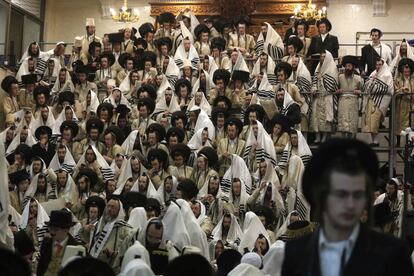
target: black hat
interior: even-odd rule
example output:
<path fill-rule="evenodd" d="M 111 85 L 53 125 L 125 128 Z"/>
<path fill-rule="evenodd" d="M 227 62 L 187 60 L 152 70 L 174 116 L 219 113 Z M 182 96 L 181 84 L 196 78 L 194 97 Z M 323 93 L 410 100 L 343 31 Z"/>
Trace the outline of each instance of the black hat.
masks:
<path fill-rule="evenodd" d="M 152 24 L 148 22 L 143 24 L 139 27 L 139 29 L 138 30 L 140 35 L 142 36 L 140 37 L 145 37 L 146 34 L 152 32 L 150 33 L 155 33 L 155 29 L 153 25 L 154 24 Z"/>
<path fill-rule="evenodd" d="M 112 133 L 114 134 L 116 138 L 116 142 L 118 145 L 122 145 L 125 140 L 125 138 L 124 134 L 120 128 L 116 126 L 110 126 L 105 130 L 105 134 Z"/>
<path fill-rule="evenodd" d="M 60 92 L 58 98 L 58 103 L 62 105 L 65 102 L 69 102 L 70 105 L 74 105 L 75 103 L 75 94 L 73 92 L 69 91 L 62 91 L 64 92 Z"/>
<path fill-rule="evenodd" d="M 133 58 L 131 54 L 126 52 L 125 52 L 121 54 L 120 55 L 118 59 L 118 63 L 124 68 L 125 68 L 127 60 L 133 60 Z"/>
<path fill-rule="evenodd" d="M 139 99 L 140 93 L 145 92 L 147 92 L 149 95 L 151 99 L 155 101 L 157 98 L 157 94 L 154 86 L 150 85 L 142 85 L 137 91 L 137 95 Z"/>
<path fill-rule="evenodd" d="M 63 135 L 63 131 L 66 129 L 71 129 L 72 131 L 72 136 L 75 137 L 77 136 L 79 129 L 79 127 L 77 123 L 73 121 L 69 121 L 67 120 L 63 122 L 62 123 L 60 127 L 60 131 Z"/>
<path fill-rule="evenodd" d="M 169 23 L 173 24 L 175 22 L 175 18 L 174 14 L 173 14 L 170 12 L 163 12 L 165 13 L 161 13 L 158 17 L 158 22 L 161 24 L 165 23 Z"/>
<path fill-rule="evenodd" d="M 1 84 L 1 88 L 8 94 L 11 87 L 12 84 L 18 84 L 18 82 L 16 78 L 12 76 L 7 76 L 2 80 Z"/>
<path fill-rule="evenodd" d="M 243 81 L 241 82 L 245 83 L 249 82 L 250 78 L 250 73 L 246 71 L 238 70 L 234 70 L 232 73 L 231 77 L 233 81 L 238 80 Z"/>
<path fill-rule="evenodd" d="M 85 206 L 85 210 L 87 215 L 89 212 L 90 207 L 97 207 L 98 209 L 98 216 L 99 218 L 102 214 L 105 208 L 106 204 L 104 199 L 99 196 L 90 196 L 86 201 Z"/>
<path fill-rule="evenodd" d="M 228 85 L 230 78 L 231 77 L 230 72 L 224 69 L 218 69 L 214 72 L 213 76 L 213 80 L 214 84 L 216 84 L 217 80 L 223 80 L 226 87 Z"/>
<path fill-rule="evenodd" d="M 91 56 L 93 53 L 93 52 L 97 46 L 98 47 L 101 48 L 102 46 L 102 44 L 101 43 L 96 41 L 92 41 L 89 45 L 88 52 Z"/>
<path fill-rule="evenodd" d="M 210 16 L 207 17 L 203 20 L 205 23 L 210 22 L 210 23 L 214 23 L 214 18 Z"/>
<path fill-rule="evenodd" d="M 77 257 L 72 260 L 59 271 L 58 275 L 61 276 L 84 275 L 89 275 L 112 276 L 116 276 L 110 265 L 103 261 L 92 257 L 86 256 L 88 257 Z"/>
<path fill-rule="evenodd" d="M 161 46 L 166 45 L 167 47 L 169 52 L 172 48 L 173 43 L 172 40 L 168 37 L 163 37 L 158 39 L 153 43 L 157 46 L 157 47 L 160 52 L 161 52 Z"/>
<path fill-rule="evenodd" d="M 145 51 L 148 47 L 148 43 L 144 38 L 140 37 L 141 38 L 137 38 L 134 42 L 134 44 L 138 49 L 138 47 L 140 44 Z"/>
<path fill-rule="evenodd" d="M 146 196 L 138 192 L 131 191 L 122 196 L 122 200 L 123 206 L 126 211 L 128 211 L 129 208 L 142 207 L 146 208 L 145 207 L 147 203 L 147 199 Z"/>
<path fill-rule="evenodd" d="M 275 70 L 275 75 L 277 75 L 277 71 L 278 72 L 282 70 L 285 72 L 286 78 L 287 79 L 291 76 L 292 72 L 292 67 L 289 63 L 285 62 L 281 62 L 277 64 Z"/>
<path fill-rule="evenodd" d="M 325 24 L 327 28 L 327 32 L 331 31 L 332 27 L 332 25 L 330 21 L 326 18 L 322 18 L 321 20 L 317 21 L 317 25 L 318 29 L 320 24 Z"/>
<path fill-rule="evenodd" d="M 267 206 L 263 205 L 259 205 L 254 208 L 254 213 L 258 216 L 264 216 L 266 220 L 266 223 L 265 227 L 273 224 L 275 220 L 275 216 L 271 208 Z"/>
<path fill-rule="evenodd" d="M 46 126 L 41 126 L 37 128 L 35 132 L 35 136 L 39 141 L 40 139 L 40 135 L 42 134 L 46 134 L 48 135 L 48 139 L 50 139 L 52 135 L 52 129 L 50 127 Z"/>
<path fill-rule="evenodd" d="M 177 80 L 175 84 L 175 92 L 178 94 L 180 90 L 179 88 L 183 86 L 186 86 L 187 88 L 188 93 L 191 93 L 192 89 L 192 86 L 190 81 L 184 78 L 180 78 L 182 79 Z"/>
<path fill-rule="evenodd" d="M 237 27 L 239 23 L 246 24 L 248 27 L 251 23 L 251 21 L 249 16 L 244 15 L 240 15 L 238 16 L 237 16 L 233 19 L 234 25 L 235 26 Z"/>
<path fill-rule="evenodd" d="M 359 62 L 358 61 L 358 57 L 350 55 L 345 55 L 347 56 L 342 57 L 342 66 L 346 67 L 344 66 L 349 63 L 353 65 L 355 69 L 357 67 L 358 67 Z"/>
<path fill-rule="evenodd" d="M 32 154 L 31 147 L 25 144 L 19 144 L 16 148 L 14 152 L 15 154 L 19 154 L 23 156 L 23 157 L 26 161 L 26 163 L 29 163 L 32 157 Z"/>
<path fill-rule="evenodd" d="M 56 227 L 66 229 L 70 228 L 76 223 L 72 221 L 72 216 L 71 212 L 64 210 L 53 210 L 52 212 L 51 210 L 50 218 L 49 222 L 45 222 L 48 227 Z"/>
<path fill-rule="evenodd" d="M 112 66 L 115 62 L 115 57 L 112 52 L 103 52 L 99 57 L 98 59 L 100 63 L 101 61 L 101 59 L 105 57 L 108 59 L 109 66 Z"/>
<path fill-rule="evenodd" d="M 218 48 L 220 52 L 224 51 L 226 46 L 226 42 L 224 38 L 220 37 L 216 37 L 211 40 L 211 49 Z"/>
<path fill-rule="evenodd" d="M 36 101 L 37 96 L 41 94 L 44 94 L 46 99 L 48 99 L 50 95 L 50 89 L 47 87 L 40 85 L 36 87 L 33 92 L 33 97 Z"/>
<path fill-rule="evenodd" d="M 75 68 L 75 73 L 78 74 L 84 74 L 88 75 L 90 72 L 89 67 L 85 65 L 84 65 L 82 61 L 78 61 L 73 63 Z"/>
<path fill-rule="evenodd" d="M 114 107 L 111 103 L 107 102 L 106 102 L 99 104 L 99 106 L 97 108 L 97 116 L 99 119 L 101 113 L 103 109 L 108 111 L 108 117 L 110 120 L 113 116 L 113 113 Z"/>
<path fill-rule="evenodd" d="M 373 185 L 376 183 L 378 175 L 378 160 L 376 155 L 372 149 L 366 144 L 359 140 L 341 139 L 334 138 L 321 145 L 315 153 L 307 165 L 302 180 L 303 194 L 312 207 L 315 203 L 314 200 L 315 196 L 313 192 L 316 185 L 320 185 L 322 176 L 325 174 L 325 168 L 329 167 L 334 160 L 341 159 L 357 160 L 359 161 L 370 180 Z"/>
<path fill-rule="evenodd" d="M 155 148 L 157 149 L 152 149 L 148 152 L 147 161 L 148 159 L 148 164 L 150 164 L 152 160 L 156 159 L 163 164 L 163 167 L 164 169 L 168 167 L 168 156 L 167 152 L 161 149 Z"/>
<path fill-rule="evenodd" d="M 275 124 L 278 124 L 282 126 L 282 130 L 283 132 L 287 132 L 289 130 L 290 126 L 290 125 L 289 121 L 287 117 L 281 114 L 277 114 L 271 119 L 269 124 L 271 129 L 273 128 Z"/>
<path fill-rule="evenodd" d="M 24 169 L 23 170 L 17 171 L 13 173 L 9 174 L 9 179 L 12 184 L 17 185 L 21 182 L 25 180 L 30 180 L 30 176 L 28 172 Z"/>
<path fill-rule="evenodd" d="M 390 207 L 388 202 L 384 202 L 374 205 L 374 210 L 373 208 L 374 216 L 374 225 L 377 226 L 381 226 L 385 224 L 393 221 L 393 218 Z"/>
<path fill-rule="evenodd" d="M 124 34 L 121 32 L 117 32 L 115 33 L 109 33 L 108 35 L 108 39 L 110 43 L 122 43 L 124 39 Z"/>
<path fill-rule="evenodd" d="M 231 27 L 232 25 L 232 23 L 228 20 L 223 18 L 219 18 L 213 23 L 213 27 L 219 32 L 222 34 L 224 33 L 224 28 L 227 27 Z"/>
<path fill-rule="evenodd" d="M 313 231 L 313 224 L 312 224 L 308 221 L 304 220 L 300 220 L 292 223 L 288 225 L 285 233 L 285 237 L 287 241 L 297 240 L 298 239 L 308 235 L 312 233 Z"/>
<path fill-rule="evenodd" d="M 196 184 L 190 179 L 185 179 L 181 181 L 180 181 L 177 187 L 177 190 L 181 191 L 183 195 L 184 196 L 189 199 L 196 197 L 198 193 L 198 189 Z"/>
<path fill-rule="evenodd" d="M 182 143 L 185 137 L 185 135 L 184 130 L 174 127 L 170 127 L 172 128 L 169 128 L 166 134 L 165 139 L 167 142 L 168 143 L 170 137 L 173 136 L 177 136 L 178 143 Z"/>
<path fill-rule="evenodd" d="M 142 56 L 143 63 L 147 62 L 145 61 L 150 61 L 153 67 L 155 66 L 157 57 L 155 53 L 151 51 L 145 51 Z"/>
<path fill-rule="evenodd" d="M 245 125 L 250 123 L 249 120 L 249 113 L 252 112 L 256 112 L 257 116 L 257 120 L 262 121 L 264 121 L 263 120 L 265 113 L 265 112 L 262 106 L 261 105 L 253 104 L 254 105 L 250 105 L 246 110 L 244 114 L 244 123 Z"/>
<path fill-rule="evenodd" d="M 163 139 L 164 140 L 166 133 L 165 128 L 158 123 L 151 123 L 146 130 L 146 132 L 147 134 L 151 132 L 156 132 L 160 143 Z"/>
<path fill-rule="evenodd" d="M 200 37 L 202 33 L 206 33 L 210 34 L 210 30 L 206 25 L 201 23 L 196 26 L 194 30 L 194 34 L 196 35 L 196 38 L 200 39 Z"/>
<path fill-rule="evenodd" d="M 399 62 L 398 66 L 398 70 L 400 73 L 404 73 L 403 72 L 404 67 L 409 67 L 410 69 L 411 74 L 414 73 L 414 61 L 412 59 L 408 58 L 402 58 Z"/>
<path fill-rule="evenodd" d="M 299 20 L 295 21 L 294 25 L 296 30 L 297 30 L 298 25 L 303 25 L 305 30 L 305 35 L 309 29 L 309 23 L 308 25 L 307 21 L 300 19 L 302 20 Z"/>
<path fill-rule="evenodd" d="M 128 109 L 128 106 L 124 104 L 119 104 L 116 108 L 116 113 L 117 113 L 122 117 L 126 117 L 129 113 L 131 111 L 129 107 Z"/>
<path fill-rule="evenodd" d="M 380 37 L 382 37 L 383 33 L 379 28 L 374 27 L 374 28 L 371 29 L 370 34 L 373 32 L 378 32 Z"/>
<path fill-rule="evenodd" d="M 288 40 L 287 45 L 293 45 L 296 50 L 296 52 L 300 52 L 303 48 L 303 46 L 304 46 L 302 41 L 296 36 L 290 36 Z"/>
<path fill-rule="evenodd" d="M 171 125 L 174 126 L 175 126 L 175 121 L 178 119 L 182 119 L 183 121 L 184 126 L 188 125 L 187 124 L 187 117 L 185 113 L 186 112 L 181 111 L 177 111 L 173 113 L 172 112 L 171 119 Z"/>
<path fill-rule="evenodd" d="M 212 147 L 206 146 L 207 147 L 203 147 L 198 153 L 198 156 L 203 156 L 207 158 L 208 159 L 208 163 L 209 167 L 210 167 L 214 166 L 217 162 L 218 161 L 218 157 L 217 153 Z"/>
<path fill-rule="evenodd" d="M 98 129 L 99 134 L 100 132 L 101 134 L 104 128 L 104 125 L 102 121 L 96 118 L 90 118 L 86 123 L 86 132 L 89 133 L 92 128 L 97 129 Z"/>
<path fill-rule="evenodd" d="M 213 104 L 214 107 L 218 107 L 217 106 L 219 102 L 223 102 L 223 100 L 226 104 L 228 108 L 228 110 L 230 110 L 232 106 L 232 102 L 231 101 L 228 97 L 224 96 L 219 96 L 215 98 Z"/>
<path fill-rule="evenodd" d="M 227 119 L 224 125 L 224 126 L 226 130 L 229 125 L 234 125 L 236 126 L 238 130 L 238 134 L 240 134 L 242 132 L 243 128 L 243 124 L 241 120 L 237 118 L 231 117 L 232 118 Z"/>
<path fill-rule="evenodd" d="M 181 144 L 175 144 L 171 150 L 171 155 L 173 158 L 178 155 L 179 155 L 183 156 L 184 160 L 184 162 L 187 162 L 191 154 L 191 150 L 187 145 L 183 144 L 179 143 Z"/>
<path fill-rule="evenodd" d="M 99 180 L 97 175 L 95 171 L 89 168 L 85 167 L 80 169 L 79 172 L 76 177 L 76 182 L 83 176 L 87 177 L 89 180 L 90 184 L 90 188 L 98 183 Z"/>
<path fill-rule="evenodd" d="M 146 106 L 148 108 L 149 112 L 149 114 L 152 114 L 155 108 L 155 101 L 153 99 L 149 98 L 140 98 L 138 102 L 138 108 L 140 108 L 142 106 Z"/>
<path fill-rule="evenodd" d="M 217 122 L 217 117 L 218 119 L 219 115 L 223 115 L 225 121 L 228 118 L 229 114 L 228 110 L 223 109 L 218 107 L 214 107 L 211 113 L 211 120 L 215 126 Z M 225 96 L 220 96 L 223 97 Z M 216 106 L 216 101 L 215 104 Z"/>
<path fill-rule="evenodd" d="M 22 75 L 21 77 L 22 83 L 26 85 L 31 84 L 35 84 L 37 81 L 37 75 L 35 74 L 29 74 L 25 75 Z"/>
<path fill-rule="evenodd" d="M 25 230 L 21 230 L 14 234 L 14 247 L 17 253 L 18 253 L 23 256 L 36 252 L 33 242 L 28 235 Z"/>

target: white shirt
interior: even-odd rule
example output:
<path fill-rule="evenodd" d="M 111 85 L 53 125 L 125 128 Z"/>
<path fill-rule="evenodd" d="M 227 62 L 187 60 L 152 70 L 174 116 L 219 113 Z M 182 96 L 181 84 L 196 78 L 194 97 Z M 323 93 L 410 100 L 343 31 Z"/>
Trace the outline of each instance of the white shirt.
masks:
<path fill-rule="evenodd" d="M 342 241 L 336 242 L 328 242 L 322 229 L 319 233 L 319 250 L 320 260 L 321 276 L 339 276 L 341 273 L 341 260 L 344 249 L 345 249 L 345 261 L 344 265 L 347 263 L 351 255 L 359 233 L 360 227 L 359 222 L 354 228 L 351 234 L 348 239 Z"/>
<path fill-rule="evenodd" d="M 325 39 L 328 34 L 329 33 L 324 33 L 326 34 L 321 34 L 321 37 L 323 43 Z"/>
<path fill-rule="evenodd" d="M 392 55 L 390 47 L 388 45 L 381 43 L 377 44 L 379 45 L 373 45 L 372 43 L 372 46 L 381 58 L 383 58 L 389 66 L 392 62 Z"/>

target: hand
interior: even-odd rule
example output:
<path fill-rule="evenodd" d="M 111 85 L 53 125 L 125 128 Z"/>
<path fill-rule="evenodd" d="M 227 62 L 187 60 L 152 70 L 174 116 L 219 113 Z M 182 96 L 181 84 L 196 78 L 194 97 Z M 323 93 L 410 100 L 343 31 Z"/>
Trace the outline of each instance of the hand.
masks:
<path fill-rule="evenodd" d="M 225 159 L 229 159 L 230 155 L 228 152 L 225 152 L 222 154 Z"/>
<path fill-rule="evenodd" d="M 357 89 L 356 90 L 355 88 L 354 93 L 358 95 L 361 94 L 361 90 Z"/>
<path fill-rule="evenodd" d="M 260 188 L 260 192 L 261 191 L 266 188 L 267 184 L 266 182 L 261 182 L 260 186 L 259 190 Z"/>
<path fill-rule="evenodd" d="M 239 50 L 242 54 L 246 53 L 247 50 L 244 48 L 240 47 Z"/>

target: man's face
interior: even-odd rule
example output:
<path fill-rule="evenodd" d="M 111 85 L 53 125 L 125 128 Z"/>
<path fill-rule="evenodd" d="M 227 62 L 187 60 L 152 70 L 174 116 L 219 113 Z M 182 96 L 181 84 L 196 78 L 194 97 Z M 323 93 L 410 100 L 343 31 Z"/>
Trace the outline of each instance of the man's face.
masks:
<path fill-rule="evenodd" d="M 327 32 L 327 27 L 325 23 L 322 23 L 320 24 L 318 29 L 320 34 L 326 34 Z"/>
<path fill-rule="evenodd" d="M 258 238 L 255 243 L 255 247 L 262 255 L 265 251 L 266 252 L 267 247 L 267 243 L 265 238 Z"/>
<path fill-rule="evenodd" d="M 201 139 L 202 137 L 202 142 L 205 143 L 208 141 L 208 132 L 207 130 L 203 130 L 202 132 Z"/>
<path fill-rule="evenodd" d="M 169 22 L 164 22 L 163 24 L 163 28 L 166 30 L 171 30 L 171 23 Z"/>
<path fill-rule="evenodd" d="M 29 213 L 31 218 L 32 217 L 37 217 L 38 211 L 38 206 L 36 201 L 32 201 L 34 202 L 30 202 Z"/>
<path fill-rule="evenodd" d="M 28 187 L 30 183 L 28 179 L 21 181 L 18 183 L 18 188 L 19 192 L 23 192 L 22 193 L 26 192 Z"/>
<path fill-rule="evenodd" d="M 289 55 L 294 55 L 296 52 L 295 47 L 292 45 L 288 45 L 287 50 Z"/>
<path fill-rule="evenodd" d="M 240 196 L 241 192 L 241 185 L 240 181 L 235 181 L 237 182 L 233 182 L 232 187 L 232 191 L 234 196 Z"/>
<path fill-rule="evenodd" d="M 60 83 L 64 83 L 66 80 L 66 71 L 60 71 L 59 74 L 59 81 Z"/>
<path fill-rule="evenodd" d="M 203 97 L 203 93 L 201 92 L 197 92 L 195 96 L 195 103 L 198 105 L 200 105 Z"/>
<path fill-rule="evenodd" d="M 229 125 L 227 128 L 227 134 L 229 138 L 230 139 L 232 140 L 236 138 L 237 136 L 237 129 L 236 125 Z"/>
<path fill-rule="evenodd" d="M 62 136 L 64 137 L 61 137 L 67 141 L 71 141 L 72 137 L 72 134 L 70 129 L 65 129 L 63 132 Z"/>
<path fill-rule="evenodd" d="M 349 74 L 353 74 L 352 73 L 354 69 L 353 65 L 351 63 L 347 63 L 346 65 L 345 63 L 345 72 Z"/>
<path fill-rule="evenodd" d="M 140 170 L 140 162 L 136 157 L 135 159 L 131 159 L 130 164 L 131 162 L 131 168 L 134 173 L 138 173 Z"/>
<path fill-rule="evenodd" d="M 290 140 L 291 144 L 293 147 L 297 147 L 298 145 L 298 135 L 296 134 L 291 134 L 290 136 Z"/>
<path fill-rule="evenodd" d="M 96 158 L 94 151 L 91 149 L 87 149 L 85 156 L 86 161 L 88 161 L 90 163 L 94 162 Z"/>
<path fill-rule="evenodd" d="M 42 168 L 42 162 L 40 160 L 36 160 L 32 162 L 33 173 L 34 172 L 36 174 L 40 172 Z"/>
<path fill-rule="evenodd" d="M 238 27 L 238 31 L 240 35 L 244 35 L 246 31 L 246 25 L 244 24 L 239 24 Z"/>
<path fill-rule="evenodd" d="M 66 120 L 71 121 L 73 118 L 73 112 L 71 108 L 66 108 L 65 111 L 65 116 Z"/>
<path fill-rule="evenodd" d="M 202 42 L 206 42 L 204 43 L 208 42 L 209 38 L 209 33 L 203 33 L 202 32 L 201 37 Z"/>
<path fill-rule="evenodd" d="M 80 177 L 78 181 L 79 189 L 80 191 L 85 192 L 88 190 L 87 187 L 87 182 L 85 177 Z"/>
<path fill-rule="evenodd" d="M 98 215 L 99 211 L 98 212 L 98 207 L 90 207 L 89 210 L 89 218 L 90 220 L 94 220 L 98 219 Z"/>
<path fill-rule="evenodd" d="M 256 112 L 250 112 L 249 115 L 249 121 L 251 122 L 258 119 L 257 118 Z"/>
<path fill-rule="evenodd" d="M 111 133 L 109 133 L 105 135 L 104 139 L 106 147 L 110 148 L 111 147 L 115 144 L 115 142 L 113 138 Z"/>
<path fill-rule="evenodd" d="M 127 60 L 126 65 L 126 67 L 127 71 L 131 71 L 133 69 L 134 63 L 133 65 L 133 60 Z"/>
<path fill-rule="evenodd" d="M 133 72 L 131 75 L 131 83 L 134 84 L 135 84 L 135 83 L 139 78 L 139 76 L 137 72 Z"/>
<path fill-rule="evenodd" d="M 164 189 L 167 193 L 171 193 L 173 186 L 173 182 L 171 178 L 167 178 L 164 183 Z"/>
<path fill-rule="evenodd" d="M 297 32 L 299 37 L 304 37 L 305 35 L 305 30 L 304 25 L 298 25 L 297 28 Z"/>
<path fill-rule="evenodd" d="M 329 228 L 334 228 L 343 231 L 351 231 L 359 221 L 360 218 L 365 208 L 367 202 L 366 193 L 366 178 L 365 174 L 349 175 L 349 174 L 333 171 L 330 176 L 330 191 L 326 201 L 325 209 L 323 216 L 325 225 L 329 224 Z"/>
<path fill-rule="evenodd" d="M 177 143 L 178 145 L 178 137 L 176 136 L 172 136 L 169 138 L 169 142 L 168 140 L 170 148 L 176 145 Z"/>
<path fill-rule="evenodd" d="M 401 42 L 400 49 L 400 55 L 402 56 L 406 56 L 407 54 L 407 50 L 408 48 L 407 43 L 403 42 L 402 44 Z"/>
<path fill-rule="evenodd" d="M 223 127 L 225 122 L 225 118 L 223 117 L 218 117 L 217 120 L 217 126 L 218 128 L 222 128 Z"/>
<path fill-rule="evenodd" d="M 260 58 L 260 66 L 263 67 L 267 65 L 268 60 L 268 56 L 266 55 L 261 55 Z"/>
<path fill-rule="evenodd" d="M 227 232 L 226 233 L 229 231 L 231 224 L 231 218 L 226 216 L 223 218 L 222 227 L 223 232 Z"/>
<path fill-rule="evenodd" d="M 286 79 L 286 76 L 284 71 L 278 71 L 277 74 L 277 78 L 279 82 L 284 83 Z"/>
<path fill-rule="evenodd" d="M 20 138 L 22 142 L 25 142 L 28 136 L 28 129 L 22 129 L 20 134 Z"/>
<path fill-rule="evenodd" d="M 257 138 L 258 134 L 258 124 L 253 124 L 252 126 L 252 130 L 254 134 L 254 136 L 256 136 Z"/>
<path fill-rule="evenodd" d="M 165 99 L 167 103 L 171 103 L 170 102 L 172 98 L 172 90 L 166 90 L 165 93 Z"/>
<path fill-rule="evenodd" d="M 154 171 L 155 172 L 159 172 L 161 169 L 161 165 L 159 161 L 160 160 L 154 159 L 152 160 L 151 161 L 151 167 Z"/>
<path fill-rule="evenodd" d="M 214 178 L 210 180 L 209 189 L 209 193 L 215 195 L 218 190 L 219 186 L 219 178 Z"/>
<path fill-rule="evenodd" d="M 383 64 L 382 60 L 378 61 L 376 63 L 376 71 L 379 72 L 383 65 Z"/>
<path fill-rule="evenodd" d="M 86 80 L 86 74 L 84 73 L 79 73 L 78 76 L 79 81 L 82 83 L 86 82 L 87 78 Z"/>
<path fill-rule="evenodd" d="M 267 168 L 267 163 L 265 162 L 260 162 L 259 167 L 260 171 L 260 175 L 263 176 L 265 175 Z"/>
<path fill-rule="evenodd" d="M 96 30 L 95 26 L 88 26 L 86 27 L 88 36 L 90 36 L 94 34 L 95 34 L 95 30 Z"/>
<path fill-rule="evenodd" d="M 60 187 L 64 187 L 66 185 L 67 179 L 67 173 L 63 171 L 62 172 L 58 172 L 57 177 L 58 183 Z"/>
<path fill-rule="evenodd" d="M 150 32 L 145 35 L 145 40 L 150 43 L 152 43 L 154 37 L 154 33 Z"/>
<path fill-rule="evenodd" d="M 102 68 L 105 69 L 109 68 L 108 67 L 108 60 L 106 57 L 101 59 L 101 63 L 100 63 Z"/>
<path fill-rule="evenodd" d="M 132 188 L 134 183 L 132 182 L 134 181 L 129 180 L 128 179 L 125 183 L 123 191 L 123 194 L 125 194 L 131 191 Z"/>
<path fill-rule="evenodd" d="M 109 200 L 106 206 L 106 214 L 107 220 L 112 220 L 116 218 L 117 217 L 120 210 L 120 205 L 118 201 L 113 199 Z"/>
<path fill-rule="evenodd" d="M 166 70 L 166 67 L 167 69 L 169 63 L 169 59 L 167 58 L 166 57 L 163 61 L 163 69 Z"/>
<path fill-rule="evenodd" d="M 150 68 L 151 70 L 152 65 L 151 61 L 146 61 L 145 64 L 145 70 L 146 72 L 150 71 Z"/>
<path fill-rule="evenodd" d="M 106 188 L 107 192 L 112 194 L 116 189 L 116 182 L 113 180 L 109 180 L 106 185 Z"/>
<path fill-rule="evenodd" d="M 60 163 L 64 163 L 63 162 L 65 158 L 66 152 L 66 148 L 64 147 L 61 148 L 60 146 L 58 149 L 58 158 Z"/>
<path fill-rule="evenodd" d="M 380 36 L 379 32 L 373 31 L 375 32 L 371 32 L 371 38 L 374 43 L 376 43 L 380 40 Z"/>
<path fill-rule="evenodd" d="M 33 72 L 35 68 L 35 64 L 34 60 L 28 60 L 28 64 L 29 72 Z"/>
<path fill-rule="evenodd" d="M 146 243 L 147 247 L 152 248 L 158 248 L 162 240 L 163 230 L 161 226 L 158 230 L 155 224 L 150 224 L 148 228 L 147 229 Z"/>
<path fill-rule="evenodd" d="M 146 176 L 140 176 L 139 179 L 139 191 L 141 191 L 142 192 L 147 190 L 148 185 L 148 181 Z"/>
<path fill-rule="evenodd" d="M 30 124 L 32 118 L 32 114 L 30 112 L 26 112 L 28 113 L 25 113 L 24 118 L 26 123 L 29 124 Z"/>
<path fill-rule="evenodd" d="M 231 60 L 233 64 L 237 61 L 238 56 L 238 52 L 237 51 L 233 51 L 231 54 Z"/>
<path fill-rule="evenodd" d="M 275 124 L 273 128 L 273 134 L 275 135 L 279 135 L 282 131 L 282 126 L 279 124 Z"/>
<path fill-rule="evenodd" d="M 197 166 L 199 170 L 204 170 L 206 165 L 206 163 L 204 157 L 201 156 L 197 158 Z"/>
<path fill-rule="evenodd" d="M 156 145 L 158 141 L 157 142 L 157 137 L 155 132 L 152 132 L 148 133 L 148 139 L 147 137 L 149 145 L 154 146 L 152 145 Z"/>
<path fill-rule="evenodd" d="M 216 83 L 216 89 L 220 91 L 223 91 L 225 86 L 224 83 L 224 81 L 222 80 L 217 80 Z"/>
<path fill-rule="evenodd" d="M 200 216 L 201 212 L 201 207 L 199 202 L 198 202 L 194 204 L 192 204 L 191 208 L 193 213 L 196 218 L 198 218 Z"/>
<path fill-rule="evenodd" d="M 391 184 L 387 184 L 386 187 L 386 192 L 388 197 L 391 198 L 395 198 L 396 194 L 397 194 L 397 190 L 396 186 Z"/>
<path fill-rule="evenodd" d="M 122 164 L 123 164 L 124 158 L 122 155 L 117 155 L 115 159 L 116 165 L 118 168 L 121 168 Z"/>
<path fill-rule="evenodd" d="M 130 39 L 132 34 L 132 29 L 128 28 L 127 28 L 125 29 L 124 30 L 124 39 Z"/>
<path fill-rule="evenodd" d="M 276 95 L 276 100 L 278 103 L 282 103 L 282 105 L 284 100 L 284 96 L 285 92 L 283 90 L 279 90 Z"/>
<path fill-rule="evenodd" d="M 191 44 L 189 39 L 184 39 L 184 45 L 183 43 L 185 51 L 188 52 L 190 51 L 190 48 Z"/>
<path fill-rule="evenodd" d="M 261 27 L 261 31 L 264 36 L 268 33 L 267 32 L 268 28 L 267 25 L 262 25 Z"/>
<path fill-rule="evenodd" d="M 91 140 L 96 141 L 98 140 L 99 136 L 99 130 L 95 128 L 91 128 L 93 129 L 90 129 L 89 136 Z"/>
<path fill-rule="evenodd" d="M 141 106 L 139 109 L 139 115 L 144 118 L 147 118 L 148 116 L 148 111 L 146 106 Z"/>
<path fill-rule="evenodd" d="M 403 72 L 403 76 L 407 78 L 411 75 L 411 71 L 409 67 L 404 67 Z"/>
<path fill-rule="evenodd" d="M 47 108 L 42 108 L 41 111 L 41 115 L 43 120 L 46 121 L 48 118 L 49 113 L 49 109 Z"/>

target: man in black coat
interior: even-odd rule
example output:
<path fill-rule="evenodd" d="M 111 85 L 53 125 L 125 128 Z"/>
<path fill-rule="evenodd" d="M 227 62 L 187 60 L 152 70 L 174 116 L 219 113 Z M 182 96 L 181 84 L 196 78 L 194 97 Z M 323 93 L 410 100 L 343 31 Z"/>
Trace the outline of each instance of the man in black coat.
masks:
<path fill-rule="evenodd" d="M 35 132 L 35 136 L 39 142 L 32 147 L 32 152 L 33 156 L 37 156 L 43 159 L 43 160 L 48 167 L 50 163 L 56 152 L 56 145 L 50 143 L 50 140 L 52 135 L 52 131 L 50 127 L 46 126 L 42 126 L 38 128 L 37 128 Z"/>
<path fill-rule="evenodd" d="M 317 26 L 318 28 L 319 34 L 311 38 L 311 43 L 308 50 L 307 57 L 311 57 L 313 59 L 312 64 L 311 73 L 313 74 L 316 68 L 319 61 L 319 56 L 322 51 L 327 50 L 332 54 L 334 58 L 338 58 L 338 54 L 339 46 L 338 39 L 336 36 L 329 34 L 332 28 L 331 22 L 325 18 L 317 22 Z"/>
<path fill-rule="evenodd" d="M 67 245 L 71 245 L 75 246 L 80 245 L 69 232 L 70 228 L 75 224 L 72 221 L 72 215 L 69 211 L 63 210 L 56 210 L 51 212 L 50 221 L 48 222 L 48 226 L 51 237 L 45 237 L 40 248 L 40 257 L 37 269 L 37 276 L 50 275 L 56 275 L 60 269 Z"/>
<path fill-rule="evenodd" d="M 375 184 L 378 176 L 378 161 L 376 155 L 369 146 L 357 140 L 333 139 L 320 146 L 306 167 L 302 182 L 304 196 L 311 206 L 313 219 L 320 223 L 320 228 L 310 235 L 287 243 L 285 249 L 285 256 L 282 268 L 282 275 L 328 275 L 332 276 L 347 275 L 357 276 L 361 275 L 414 275 L 409 250 L 402 241 L 369 229 L 369 225 L 364 225 L 359 220 L 366 209 L 369 217 L 371 206 L 372 188 Z"/>
<path fill-rule="evenodd" d="M 301 120 L 301 112 L 299 104 L 293 100 L 289 93 L 283 88 L 279 88 L 276 94 L 276 96 L 275 100 L 280 114 L 286 117 L 287 127 L 288 129 L 293 128 L 296 124 L 300 124 Z"/>

